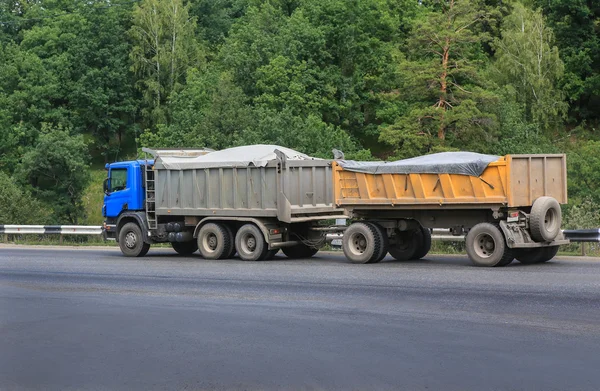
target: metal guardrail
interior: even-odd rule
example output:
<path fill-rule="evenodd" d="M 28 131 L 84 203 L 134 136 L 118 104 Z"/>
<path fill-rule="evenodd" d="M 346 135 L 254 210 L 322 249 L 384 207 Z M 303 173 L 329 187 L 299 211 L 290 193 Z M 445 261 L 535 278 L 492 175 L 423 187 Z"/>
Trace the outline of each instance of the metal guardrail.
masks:
<path fill-rule="evenodd" d="M 37 234 L 41 235 L 48 234 L 73 235 L 102 235 L 102 226 L 87 226 L 65 225 L 0 225 L 0 234 L 13 234 L 17 235 L 30 234 Z"/>
<path fill-rule="evenodd" d="M 579 230 L 563 230 L 564 236 L 572 242 L 600 242 L 600 229 L 583 229 Z"/>
<path fill-rule="evenodd" d="M 102 235 L 102 226 L 53 225 L 0 225 L 0 235 L 10 234 L 15 235 L 38 234 L 38 235 L 53 234 L 64 235 Z M 581 229 L 579 230 L 563 230 L 564 236 L 572 242 L 579 242 L 583 243 L 590 242 L 600 242 L 600 229 Z M 465 240 L 465 235 L 452 235 L 450 229 L 432 229 L 432 240 L 452 242 L 461 242 Z M 335 245 L 341 245 L 341 241 L 343 237 L 342 233 L 327 234 L 327 241 Z"/>

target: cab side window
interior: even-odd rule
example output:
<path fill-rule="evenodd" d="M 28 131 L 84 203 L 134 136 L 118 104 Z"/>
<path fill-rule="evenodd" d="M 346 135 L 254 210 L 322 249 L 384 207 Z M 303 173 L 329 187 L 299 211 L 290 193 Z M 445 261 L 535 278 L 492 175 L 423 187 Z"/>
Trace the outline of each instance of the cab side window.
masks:
<path fill-rule="evenodd" d="M 110 188 L 110 192 L 122 190 L 127 187 L 127 169 L 111 169 Z"/>

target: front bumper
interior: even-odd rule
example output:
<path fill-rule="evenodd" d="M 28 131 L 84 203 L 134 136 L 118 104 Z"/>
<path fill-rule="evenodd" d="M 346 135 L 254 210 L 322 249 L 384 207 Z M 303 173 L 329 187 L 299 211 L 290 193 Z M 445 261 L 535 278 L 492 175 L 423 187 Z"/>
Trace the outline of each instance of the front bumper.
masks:
<path fill-rule="evenodd" d="M 102 235 L 105 241 L 106 240 L 117 240 L 117 229 L 116 225 L 112 224 L 107 224 L 105 221 L 102 228 Z"/>

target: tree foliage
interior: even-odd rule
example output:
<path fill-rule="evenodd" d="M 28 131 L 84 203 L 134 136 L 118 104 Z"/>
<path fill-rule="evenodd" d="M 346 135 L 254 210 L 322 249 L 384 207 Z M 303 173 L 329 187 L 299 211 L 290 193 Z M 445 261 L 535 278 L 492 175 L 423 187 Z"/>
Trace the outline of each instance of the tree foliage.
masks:
<path fill-rule="evenodd" d="M 598 202 L 595 182 L 600 94 L 600 5 L 583 0 L 147 0 L 133 1 L 82 0 L 0 1 L 0 172 L 8 190 L 4 197 L 20 195 L 33 210 L 39 206 L 48 211 L 39 218 L 56 222 L 81 221 L 85 214 L 81 201 L 91 160 L 96 167 L 110 161 L 136 157 L 139 147 L 208 147 L 218 149 L 253 143 L 281 144 L 315 156 L 331 158 L 331 148 L 341 149 L 354 159 L 399 158 L 446 150 L 469 150 L 496 154 L 568 152 L 571 201 Z"/>
<path fill-rule="evenodd" d="M 395 121 L 384 129 L 381 139 L 401 149 L 400 156 L 410 156 L 435 151 L 467 146 L 471 149 L 488 150 L 482 141 L 490 143 L 494 140 L 495 116 L 488 110 L 491 103 L 496 100 L 494 94 L 484 89 L 485 85 L 479 70 L 485 57 L 481 45 L 488 37 L 478 29 L 484 21 L 489 18 L 489 12 L 484 5 L 474 1 L 450 0 L 442 3 L 416 24 L 408 42 L 409 46 L 406 58 L 399 56 L 399 88 L 383 94 L 384 99 L 401 100 L 404 106 Z"/>
<path fill-rule="evenodd" d="M 554 129 L 567 108 L 564 98 L 564 93 L 556 87 L 564 72 L 564 66 L 559 54 L 558 47 L 554 46 L 554 36 L 552 30 L 545 21 L 541 11 L 534 11 L 517 2 L 512 13 L 503 19 L 502 38 L 495 40 L 494 45 L 496 52 L 496 66 L 498 70 L 500 84 L 510 84 L 517 90 L 517 100 L 525 106 L 526 121 L 538 123 L 544 129 Z"/>
<path fill-rule="evenodd" d="M 138 87 L 142 91 L 146 105 L 146 116 L 151 120 L 150 125 L 166 124 L 168 119 L 168 108 L 166 104 L 172 93 L 185 79 L 187 69 L 192 66 L 197 66 L 201 58 L 199 43 L 195 40 L 196 18 L 189 15 L 190 4 L 184 4 L 182 0 L 145 0 L 139 5 L 135 5 L 133 11 L 133 24 L 130 33 L 133 43 L 131 54 L 133 69 L 138 77 Z"/>

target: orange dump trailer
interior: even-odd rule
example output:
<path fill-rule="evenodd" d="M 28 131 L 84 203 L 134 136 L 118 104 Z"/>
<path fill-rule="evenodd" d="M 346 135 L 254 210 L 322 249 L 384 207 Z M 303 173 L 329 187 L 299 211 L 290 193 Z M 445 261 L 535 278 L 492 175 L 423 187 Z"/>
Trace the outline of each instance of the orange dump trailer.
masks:
<path fill-rule="evenodd" d="M 487 208 L 491 206 L 500 207 L 530 207 L 537 198 L 544 196 L 554 197 L 560 204 L 567 204 L 566 161 L 565 155 L 507 155 L 489 164 L 480 177 L 459 174 L 439 173 L 386 173 L 376 174 L 347 171 L 337 162 L 333 163 L 333 175 L 335 203 L 340 207 L 359 208 L 365 207 L 422 208 Z"/>
<path fill-rule="evenodd" d="M 479 163 L 481 171 L 471 171 L 436 163 L 436 155 L 428 155 L 426 165 L 386 163 L 347 162 L 339 159 L 332 163 L 334 201 L 337 207 L 344 209 L 346 214 L 356 220 L 345 232 L 343 248 L 348 258 L 356 262 L 376 262 L 388 252 L 397 259 L 420 258 L 430 250 L 430 228 L 450 228 L 457 235 L 467 233 L 466 242 L 468 255 L 475 264 L 487 266 L 503 266 L 516 259 L 524 263 L 542 263 L 555 256 L 559 245 L 568 243 L 561 234 L 561 204 L 567 204 L 566 156 L 561 154 L 541 155 L 507 155 Z M 454 155 L 448 154 L 438 154 L 441 160 Z M 371 242 L 378 244 L 369 248 Z M 489 159 L 489 155 L 478 155 Z"/>

